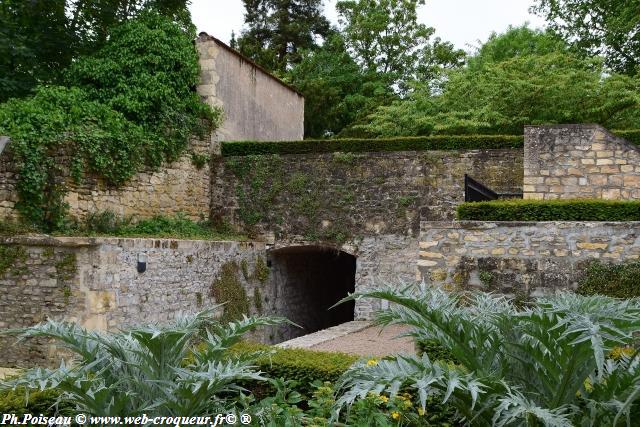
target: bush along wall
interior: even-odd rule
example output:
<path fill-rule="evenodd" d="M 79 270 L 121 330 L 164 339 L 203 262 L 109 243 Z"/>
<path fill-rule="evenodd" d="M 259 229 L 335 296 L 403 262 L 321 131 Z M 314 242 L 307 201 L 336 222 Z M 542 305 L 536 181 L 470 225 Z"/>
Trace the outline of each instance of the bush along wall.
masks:
<path fill-rule="evenodd" d="M 633 262 L 621 264 L 606 264 L 599 262 L 593 262 L 587 268 L 582 279 L 579 283 L 577 293 L 584 295 L 593 295 L 598 294 L 618 298 L 631 298 L 640 297 L 640 262 Z"/>
<path fill-rule="evenodd" d="M 522 148 L 524 144 L 524 136 L 506 135 L 440 135 L 436 136 L 412 137 L 377 139 L 344 139 L 267 142 L 247 141 L 222 143 L 222 155 L 226 157 L 237 156 L 279 154 L 300 154 L 342 152 L 382 152 L 405 151 L 456 150 Z"/>
<path fill-rule="evenodd" d="M 462 203 L 457 209 L 457 219 L 462 220 L 487 221 L 640 221 L 640 201 L 593 200 L 589 199 L 574 199 L 570 200 L 539 201 L 535 200 L 514 200 Z"/>
<path fill-rule="evenodd" d="M 636 145 L 640 145 L 640 130 L 617 130 L 612 132 L 615 134 L 615 135 L 625 139 L 630 142 Z"/>
<path fill-rule="evenodd" d="M 11 136 L 11 142 L 7 149 L 17 167 L 19 200 L 16 206 L 24 220 L 48 231 L 63 227 L 67 209 L 63 199 L 69 179 L 79 183 L 86 174 L 92 174 L 109 185 L 119 186 L 144 167 L 158 167 L 165 162 L 176 160 L 185 150 L 191 137 L 208 136 L 219 121 L 219 112 L 202 103 L 193 88 L 199 83 L 198 55 L 192 42 L 195 36 L 167 18 L 152 14 L 147 14 L 115 27 L 112 31 L 108 43 L 93 55 L 77 59 L 65 73 L 65 86 L 45 86 L 37 88 L 33 97 L 12 100 L 0 105 L 0 134 Z"/>

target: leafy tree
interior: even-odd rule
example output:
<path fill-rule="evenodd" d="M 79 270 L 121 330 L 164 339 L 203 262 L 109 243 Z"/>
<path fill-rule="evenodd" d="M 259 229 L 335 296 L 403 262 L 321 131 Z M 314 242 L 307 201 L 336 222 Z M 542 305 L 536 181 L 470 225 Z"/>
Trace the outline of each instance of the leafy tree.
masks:
<path fill-rule="evenodd" d="M 378 72 L 384 75 L 402 91 L 406 91 L 413 80 L 433 80 L 442 68 L 451 68 L 461 65 L 464 58 L 464 51 L 456 50 L 451 44 L 436 38 L 431 42 L 430 40 L 435 30 L 417 22 L 417 7 L 424 4 L 426 0 L 340 0 L 336 5 L 348 49 L 360 65 L 368 72 Z"/>
<path fill-rule="evenodd" d="M 551 29 L 555 31 L 579 50 L 590 56 L 599 55 L 606 57 L 606 65 L 613 70 L 632 75 L 640 73 L 640 0 L 536 0 L 536 4 L 532 7 L 533 11 L 546 18 Z"/>
<path fill-rule="evenodd" d="M 369 122 L 360 126 L 363 131 L 373 136 L 422 135 L 433 133 L 495 133 L 522 134 L 524 125 L 536 124 L 596 122 L 613 129 L 635 128 L 640 118 L 640 79 L 614 73 L 603 78 L 604 67 L 600 61 L 592 59 L 582 59 L 573 55 L 559 52 L 542 55 L 530 55 L 517 57 L 498 63 L 487 63 L 480 67 L 451 71 L 441 89 L 441 94 L 434 95 L 430 88 L 422 88 L 411 95 L 408 100 L 381 107 L 369 117 Z"/>
<path fill-rule="evenodd" d="M 40 86 L 33 97 L 14 99 L 0 105 L 0 134 L 9 135 L 12 139 L 9 149 L 18 167 L 18 191 L 20 200 L 17 206 L 24 219 L 47 230 L 56 229 L 63 225 L 65 210 L 63 198 L 67 176 L 80 182 L 85 172 L 95 174 L 111 185 L 120 185 L 145 165 L 156 166 L 176 158 L 186 147 L 190 137 L 207 135 L 217 123 L 219 113 L 202 103 L 193 89 L 199 81 L 198 57 L 193 44 L 194 33 L 185 31 L 168 18 L 150 13 L 124 23 L 112 30 L 110 40 L 95 55 L 78 59 L 64 74 L 64 79 L 70 87 Z"/>
<path fill-rule="evenodd" d="M 187 7 L 190 0 L 3 0 L 0 4 L 0 103 L 12 97 L 21 97 L 27 95 L 39 84 L 60 83 L 61 71 L 80 56 L 93 53 L 105 44 L 112 28 L 122 22 L 135 17 L 146 11 L 154 11 L 181 23 L 184 30 L 191 26 L 190 16 Z"/>
<path fill-rule="evenodd" d="M 283 73 L 293 64 L 298 63 L 301 59 L 302 50 L 316 48 L 318 38 L 324 38 L 329 34 L 330 26 L 328 21 L 322 14 L 323 0 L 243 0 L 246 12 L 245 17 L 246 29 L 237 40 L 237 44 L 241 52 L 269 70 Z"/>
<path fill-rule="evenodd" d="M 496 63 L 508 60 L 517 57 L 533 55 L 544 55 L 559 52 L 569 52 L 569 46 L 560 38 L 551 32 L 532 29 L 526 24 L 519 27 L 509 27 L 506 32 L 502 34 L 492 33 L 487 41 L 481 45 L 473 55 L 468 58 L 468 66 L 472 69 L 478 69 L 484 66 L 488 63 Z"/>
<path fill-rule="evenodd" d="M 386 288 L 350 296 L 344 301 L 363 297 L 378 298 L 392 303 L 390 309 L 377 313 L 376 323 L 381 325 L 404 324 L 411 328 L 410 335 L 419 341 L 430 340 L 449 350 L 458 363 L 431 360 L 428 356 L 401 356 L 372 364 L 361 362 L 346 372 L 340 383 L 342 392 L 337 402 L 337 408 L 348 406 L 371 392 L 396 397 L 400 390 L 410 390 L 418 396 L 423 410 L 428 397 L 453 405 L 469 424 L 480 426 L 533 426 L 564 427 L 593 425 L 628 426 L 640 415 L 640 353 L 636 337 L 640 330 L 640 299 L 622 300 L 601 296 L 586 297 L 567 292 L 539 299 L 529 307 L 521 309 L 504 297 L 481 293 L 469 294 L 453 293 L 423 284 L 400 289 Z"/>
<path fill-rule="evenodd" d="M 377 74 L 364 72 L 347 52 L 342 37 L 336 33 L 320 48 L 313 51 L 307 51 L 303 54 L 302 61 L 288 73 L 288 78 L 295 87 L 305 95 L 305 137 L 321 137 L 338 134 L 349 125 L 378 106 L 387 102 L 394 97 L 387 85 Z"/>

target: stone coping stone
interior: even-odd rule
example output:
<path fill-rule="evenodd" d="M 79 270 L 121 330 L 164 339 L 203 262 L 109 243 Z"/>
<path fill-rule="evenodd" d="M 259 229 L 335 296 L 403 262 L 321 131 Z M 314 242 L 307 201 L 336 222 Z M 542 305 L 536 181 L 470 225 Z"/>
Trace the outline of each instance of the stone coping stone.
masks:
<path fill-rule="evenodd" d="M 16 244 L 28 246 L 83 247 L 88 247 L 99 246 L 105 244 L 133 248 L 167 248 L 174 249 L 198 246 L 207 247 L 216 246 L 233 245 L 237 244 L 241 247 L 254 248 L 260 249 L 267 246 L 264 242 L 232 240 L 227 241 L 209 240 L 195 240 L 164 238 L 132 238 L 110 237 L 72 237 L 41 235 L 21 235 L 19 236 L 0 237 L 0 244 Z"/>
<path fill-rule="evenodd" d="M 326 329 L 277 344 L 276 347 L 283 348 L 309 348 L 319 344 L 357 332 L 361 331 L 368 328 L 372 325 L 370 321 L 351 321 Z"/>

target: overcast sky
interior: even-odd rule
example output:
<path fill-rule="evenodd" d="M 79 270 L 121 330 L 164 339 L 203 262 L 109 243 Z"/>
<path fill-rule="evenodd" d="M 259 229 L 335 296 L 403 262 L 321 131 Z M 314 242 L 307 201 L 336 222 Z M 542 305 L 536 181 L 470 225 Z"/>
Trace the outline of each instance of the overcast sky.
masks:
<path fill-rule="evenodd" d="M 427 0 L 427 4 L 419 9 L 419 20 L 424 23 L 436 29 L 436 35 L 445 40 L 453 42 L 458 48 L 469 50 L 478 44 L 478 40 L 486 40 L 492 31 L 503 32 L 510 24 L 516 26 L 528 22 L 534 27 L 538 28 L 543 26 L 543 22 L 539 17 L 530 14 L 528 10 L 533 0 Z M 191 13 L 199 32 L 204 31 L 226 42 L 230 39 L 231 31 L 235 30 L 237 34 L 243 25 L 244 8 L 241 0 L 192 0 Z M 337 23 L 335 8 L 336 0 L 325 0 L 325 14 L 332 22 Z"/>

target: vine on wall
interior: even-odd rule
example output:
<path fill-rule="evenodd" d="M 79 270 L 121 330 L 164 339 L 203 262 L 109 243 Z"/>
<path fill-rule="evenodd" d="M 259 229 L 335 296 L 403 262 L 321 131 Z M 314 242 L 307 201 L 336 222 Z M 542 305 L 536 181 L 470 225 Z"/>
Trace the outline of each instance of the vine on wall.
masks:
<path fill-rule="evenodd" d="M 14 99 L 0 106 L 0 133 L 11 136 L 9 151 L 18 168 L 18 191 L 20 199 L 16 206 L 26 221 L 48 231 L 63 228 L 67 209 L 64 200 L 68 177 L 78 184 L 86 174 L 95 175 L 108 185 L 119 186 L 144 167 L 155 167 L 178 158 L 185 150 L 191 137 L 207 137 L 217 124 L 221 114 L 201 102 L 194 89 L 199 81 L 198 56 L 192 41 L 196 36 L 164 16 L 145 14 L 139 18 L 125 22 L 112 30 L 108 43 L 94 55 L 78 59 L 65 73 L 66 86 L 45 86 L 37 88 L 34 96 L 24 99 Z"/>

